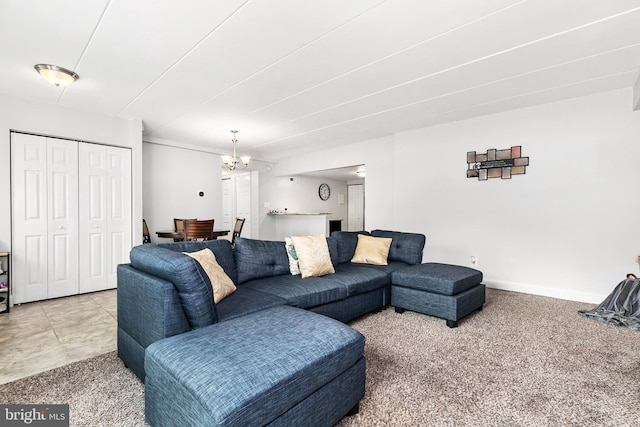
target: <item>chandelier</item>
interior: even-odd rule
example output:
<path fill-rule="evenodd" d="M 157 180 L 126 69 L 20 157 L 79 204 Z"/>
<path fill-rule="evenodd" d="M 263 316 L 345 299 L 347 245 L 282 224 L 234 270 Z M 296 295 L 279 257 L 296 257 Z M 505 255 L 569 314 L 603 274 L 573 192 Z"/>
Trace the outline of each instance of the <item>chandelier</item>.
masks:
<path fill-rule="evenodd" d="M 231 130 L 233 135 L 232 139 L 233 147 L 233 156 L 229 156 L 225 155 L 221 156 L 222 162 L 228 169 L 232 171 L 236 169 L 242 169 L 247 167 L 250 160 L 250 156 L 241 156 L 239 161 L 236 155 L 236 146 L 237 140 L 236 135 L 238 132 L 238 130 Z"/>

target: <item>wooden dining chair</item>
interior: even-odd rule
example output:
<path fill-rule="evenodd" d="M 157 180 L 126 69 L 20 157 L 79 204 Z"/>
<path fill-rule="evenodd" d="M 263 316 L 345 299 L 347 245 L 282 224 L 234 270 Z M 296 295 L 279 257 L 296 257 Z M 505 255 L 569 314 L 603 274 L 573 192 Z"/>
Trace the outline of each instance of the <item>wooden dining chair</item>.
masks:
<path fill-rule="evenodd" d="M 174 223 L 174 231 L 179 232 L 183 232 L 184 230 L 184 221 L 188 220 L 188 219 L 175 218 L 173 219 Z M 178 238 L 174 238 L 174 242 L 182 241 L 183 239 Z M 190 218 L 189 220 L 196 220 L 196 218 Z"/>
<path fill-rule="evenodd" d="M 245 218 L 236 218 L 236 219 L 232 236 L 231 242 L 233 246 L 236 238 L 240 236 L 243 226 L 245 222 Z"/>
<path fill-rule="evenodd" d="M 198 218 L 175 218 L 173 219 L 174 223 L 174 231 L 184 231 L 184 221 L 188 220 L 195 220 Z"/>
<path fill-rule="evenodd" d="M 151 238 L 149 230 L 145 219 L 143 219 L 143 244 L 150 243 L 151 243 Z"/>
<path fill-rule="evenodd" d="M 200 239 L 205 240 L 213 240 L 214 238 L 213 232 L 214 224 L 214 219 L 208 220 L 194 220 L 188 219 L 183 221 L 184 227 L 184 241 L 192 241 Z"/>

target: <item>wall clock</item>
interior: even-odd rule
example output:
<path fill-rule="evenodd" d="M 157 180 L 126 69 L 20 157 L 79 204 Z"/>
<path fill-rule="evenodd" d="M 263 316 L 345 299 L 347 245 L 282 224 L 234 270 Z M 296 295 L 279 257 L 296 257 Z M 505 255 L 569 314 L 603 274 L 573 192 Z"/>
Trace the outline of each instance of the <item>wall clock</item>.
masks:
<path fill-rule="evenodd" d="M 329 199 L 330 195 L 330 188 L 328 184 L 324 183 L 322 183 L 319 187 L 318 193 L 321 200 L 325 201 Z"/>

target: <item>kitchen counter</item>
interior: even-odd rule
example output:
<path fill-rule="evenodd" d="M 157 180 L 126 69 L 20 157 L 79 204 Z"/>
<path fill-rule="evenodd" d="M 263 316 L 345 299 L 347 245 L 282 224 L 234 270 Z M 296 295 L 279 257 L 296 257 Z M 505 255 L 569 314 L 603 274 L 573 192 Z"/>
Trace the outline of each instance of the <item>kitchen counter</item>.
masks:
<path fill-rule="evenodd" d="M 293 212 L 273 213 L 271 212 L 266 215 L 278 216 L 282 216 L 293 215 L 293 216 L 298 215 L 329 215 L 332 214 L 327 212 L 311 213 L 297 212 Z"/>
<path fill-rule="evenodd" d="M 285 237 L 305 235 L 321 235 L 319 234 L 329 235 L 329 222 L 328 217 L 332 213 L 322 212 L 316 213 L 294 212 L 289 212 L 285 213 L 268 213 L 267 215 L 275 218 L 275 231 L 277 240 L 284 240 Z"/>

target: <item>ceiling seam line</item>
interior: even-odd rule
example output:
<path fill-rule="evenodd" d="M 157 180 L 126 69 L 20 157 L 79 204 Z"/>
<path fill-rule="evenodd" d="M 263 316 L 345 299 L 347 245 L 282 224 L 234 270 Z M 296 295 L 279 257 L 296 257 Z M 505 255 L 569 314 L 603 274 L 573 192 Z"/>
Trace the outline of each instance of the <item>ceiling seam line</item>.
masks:
<path fill-rule="evenodd" d="M 426 75 L 409 80 L 405 82 L 401 83 L 337 104 L 325 108 L 273 126 L 274 127 L 309 117 L 313 115 L 318 114 L 359 101 L 423 80 L 464 67 L 495 57 L 557 37 L 575 31 L 615 18 L 624 14 L 640 11 L 640 7 L 628 11 L 582 25 L 547 36 L 487 55 Z"/>
<path fill-rule="evenodd" d="M 77 72 L 78 68 L 85 56 L 89 47 L 94 39 L 99 27 L 100 27 L 108 10 L 111 5 L 112 0 L 108 0 L 108 1 L 101 14 L 93 30 L 78 59 L 73 70 L 75 72 Z M 59 104 L 63 97 L 66 91 L 66 85 L 61 92 L 58 98 L 57 103 Z"/>
<path fill-rule="evenodd" d="M 559 85 L 539 90 L 527 92 L 516 96 L 510 96 L 487 102 L 475 104 L 472 106 L 468 106 L 463 108 L 450 110 L 443 112 L 442 115 L 451 113 L 457 111 L 462 111 L 481 106 L 494 104 L 500 102 L 512 99 L 515 99 L 539 93 L 543 93 L 548 91 L 566 88 L 586 83 L 602 80 L 613 77 L 616 77 L 631 73 L 637 73 L 639 68 L 635 67 L 635 68 L 615 73 L 605 75 L 605 76 L 596 77 L 575 82 L 563 85 Z"/>
<path fill-rule="evenodd" d="M 161 74 L 115 114 L 118 116 L 152 87 L 156 85 L 159 80 L 167 74 L 203 43 L 223 26 L 252 0 L 246 0 L 219 24 L 186 52 L 181 56 Z"/>
<path fill-rule="evenodd" d="M 176 141 L 156 139 L 157 138 L 143 138 L 143 143 L 167 147 L 170 147 L 176 149 L 182 149 L 190 151 L 195 151 L 210 154 L 215 156 L 219 156 L 223 154 L 212 150 L 218 150 L 215 148 L 207 148 L 209 147 L 181 143 L 181 145 L 176 145 L 175 143 Z M 258 158 L 251 157 L 251 161 L 255 161 L 267 163 L 275 164 L 278 162 L 274 160 L 266 160 Z"/>
<path fill-rule="evenodd" d="M 152 132 L 166 126 L 179 118 L 226 93 L 241 84 L 247 81 L 288 58 L 311 45 L 324 38 L 348 24 L 349 24 L 390 0 L 382 0 L 382 1 L 356 16 L 319 36 L 308 42 L 298 48 L 256 71 L 244 78 L 212 96 L 201 102 L 197 105 L 187 109 L 177 117 L 162 124 L 150 130 Z"/>
<path fill-rule="evenodd" d="M 556 86 L 526 93 L 511 97 L 506 97 L 493 101 L 484 103 L 476 104 L 472 106 L 448 111 L 441 114 L 448 114 L 455 111 L 459 111 L 485 105 L 488 105 L 510 99 L 516 99 L 521 97 L 553 90 L 570 87 L 589 82 L 601 80 L 626 74 L 638 71 L 638 67 L 621 72 L 610 74 L 603 76 L 583 80 L 569 84 Z M 355 118 L 324 126 L 275 140 L 256 145 L 256 147 L 261 147 L 293 138 L 335 127 L 367 118 L 413 106 L 426 101 L 416 101 L 416 102 L 396 107 L 391 108 L 360 116 Z"/>
<path fill-rule="evenodd" d="M 524 3 L 529 0 L 522 0 L 511 5 L 459 25 L 404 48 L 376 60 L 360 66 L 329 79 L 288 96 L 252 111 L 246 114 L 246 116 L 252 115 L 262 110 L 278 104 L 312 90 L 320 87 L 350 74 L 354 73 L 378 63 L 415 48 L 421 45 L 432 41 L 458 30 L 481 21 Z"/>
<path fill-rule="evenodd" d="M 449 93 L 426 99 L 424 101 L 436 99 L 458 93 L 516 78 L 556 68 L 590 59 L 631 48 L 639 46 L 640 42 L 634 44 L 625 46 L 594 54 L 548 66 L 502 78 L 485 83 L 450 92 Z M 387 91 L 393 90 L 403 86 L 436 76 L 442 72 L 437 72 L 399 85 L 393 86 L 383 90 L 347 101 L 294 119 L 272 125 L 268 128 L 274 128 L 301 120 L 319 114 L 365 99 L 372 96 L 378 95 Z M 459 66 L 462 67 L 473 64 L 471 63 L 466 63 Z"/>

